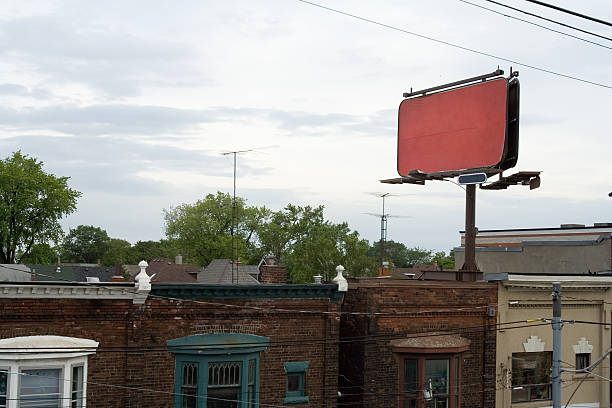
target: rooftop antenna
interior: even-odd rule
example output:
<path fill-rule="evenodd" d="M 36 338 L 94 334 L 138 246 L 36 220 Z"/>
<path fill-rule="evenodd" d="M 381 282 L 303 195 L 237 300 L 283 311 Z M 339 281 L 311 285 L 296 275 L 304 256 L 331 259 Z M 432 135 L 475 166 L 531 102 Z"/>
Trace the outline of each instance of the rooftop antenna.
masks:
<path fill-rule="evenodd" d="M 238 260 L 238 253 L 235 236 L 237 214 L 236 195 L 236 183 L 237 155 L 256 151 L 268 148 L 275 147 L 277 146 L 264 146 L 255 148 L 222 152 L 221 155 L 227 156 L 232 155 L 233 157 L 233 188 L 232 211 L 232 224 L 231 228 L 232 248 L 232 284 L 238 283 L 238 268 L 237 264 Z"/>
<path fill-rule="evenodd" d="M 380 248 L 381 266 L 384 266 L 383 263 L 385 259 L 386 252 L 385 247 L 387 236 L 387 223 L 389 217 L 400 218 L 408 218 L 403 216 L 396 216 L 385 213 L 385 201 L 387 197 L 394 197 L 399 195 L 386 192 L 387 193 L 371 193 L 370 194 L 380 198 L 382 198 L 382 214 L 370 213 L 366 213 L 364 214 L 380 217 L 381 222 L 380 243 Z"/>

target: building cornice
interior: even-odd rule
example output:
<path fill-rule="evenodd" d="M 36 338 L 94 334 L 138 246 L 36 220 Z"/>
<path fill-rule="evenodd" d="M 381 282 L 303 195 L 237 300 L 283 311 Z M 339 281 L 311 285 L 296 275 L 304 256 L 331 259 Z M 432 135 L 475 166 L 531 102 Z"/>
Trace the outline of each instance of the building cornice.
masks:
<path fill-rule="evenodd" d="M 323 284 L 319 285 L 313 284 L 283 284 L 245 285 L 213 285 L 191 284 L 154 284 L 152 286 L 151 295 L 171 298 L 192 299 L 209 299 L 213 298 L 234 299 L 273 298 L 316 298 L 329 299 L 333 303 L 337 303 L 341 301 L 344 293 L 338 291 L 338 286 L 334 284 Z"/>
<path fill-rule="evenodd" d="M 20 282 L 18 283 L 4 283 L 0 284 L 0 298 L 17 298 L 26 299 L 30 298 L 41 299 L 87 299 L 130 300 L 135 304 L 143 304 L 147 298 L 148 292 L 138 291 L 133 283 L 121 284 L 107 283 L 109 284 L 83 284 L 79 283 L 69 284 L 54 282 Z"/>

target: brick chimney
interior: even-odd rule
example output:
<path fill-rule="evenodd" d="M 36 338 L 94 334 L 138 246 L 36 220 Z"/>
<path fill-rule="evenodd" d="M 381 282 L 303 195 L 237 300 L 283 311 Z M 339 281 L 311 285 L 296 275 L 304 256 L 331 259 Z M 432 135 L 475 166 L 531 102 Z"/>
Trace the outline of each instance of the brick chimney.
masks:
<path fill-rule="evenodd" d="M 285 267 L 278 265 L 261 265 L 259 275 L 259 281 L 264 284 L 286 284 L 286 272 Z"/>

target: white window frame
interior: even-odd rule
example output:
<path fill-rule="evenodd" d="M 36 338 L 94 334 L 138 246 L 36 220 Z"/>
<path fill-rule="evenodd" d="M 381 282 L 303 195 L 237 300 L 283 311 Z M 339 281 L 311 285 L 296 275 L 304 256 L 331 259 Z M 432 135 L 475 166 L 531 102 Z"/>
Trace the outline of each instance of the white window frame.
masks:
<path fill-rule="evenodd" d="M 71 404 L 72 384 L 72 367 L 77 366 L 83 366 L 83 389 L 82 406 L 86 407 L 88 355 L 95 354 L 99 343 L 93 340 L 58 336 L 26 336 L 0 340 L 0 369 L 8 371 L 7 392 L 7 408 L 18 408 L 18 404 L 20 380 L 22 370 L 41 369 L 60 369 L 60 380 L 61 408 L 70 408 Z"/>

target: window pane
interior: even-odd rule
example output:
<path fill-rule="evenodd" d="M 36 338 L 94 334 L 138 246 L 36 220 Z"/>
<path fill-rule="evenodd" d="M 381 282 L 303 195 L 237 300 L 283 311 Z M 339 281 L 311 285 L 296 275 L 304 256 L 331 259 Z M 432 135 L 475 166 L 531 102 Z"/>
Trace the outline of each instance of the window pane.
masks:
<path fill-rule="evenodd" d="M 207 408 L 237 408 L 241 390 L 240 381 L 240 376 L 241 362 L 215 362 L 209 364 L 209 373 L 207 393 Z"/>
<path fill-rule="evenodd" d="M 441 359 L 431 360 L 429 359 L 425 361 L 425 388 L 431 392 L 433 396 L 438 395 L 444 395 L 448 394 L 449 372 L 449 359 Z"/>
<path fill-rule="evenodd" d="M 198 363 L 183 363 L 183 381 L 181 389 L 181 393 L 183 394 L 182 401 L 182 408 L 196 408 L 197 404 L 197 393 L 198 371 Z"/>
<path fill-rule="evenodd" d="M 299 392 L 300 390 L 300 384 L 301 374 L 288 374 L 287 379 L 287 391 L 290 392 Z"/>
<path fill-rule="evenodd" d="M 61 406 L 60 384 L 59 382 L 61 369 L 36 369 L 32 370 L 21 370 L 19 392 L 19 399 L 20 397 L 19 407 L 54 408 Z"/>
<path fill-rule="evenodd" d="M 72 370 L 71 393 L 71 408 L 82 408 L 83 404 L 82 402 L 83 396 L 83 366 L 75 366 Z"/>
<path fill-rule="evenodd" d="M 418 379 L 417 360 L 410 359 L 406 359 L 405 362 L 404 385 L 404 392 L 408 394 L 416 394 L 417 392 Z"/>
<path fill-rule="evenodd" d="M 576 369 L 582 369 L 587 368 L 590 364 L 590 360 L 591 354 L 589 353 L 579 353 L 577 354 L 576 355 Z"/>
<path fill-rule="evenodd" d="M 5 408 L 6 406 L 7 387 L 8 373 L 7 371 L 0 371 L 0 408 Z"/>
<path fill-rule="evenodd" d="M 513 388 L 512 395 L 512 402 L 521 402 L 539 400 L 547 400 L 551 398 L 550 371 L 552 360 L 552 352 L 547 351 L 545 352 L 519 353 L 513 353 L 512 358 L 512 384 Z"/>

